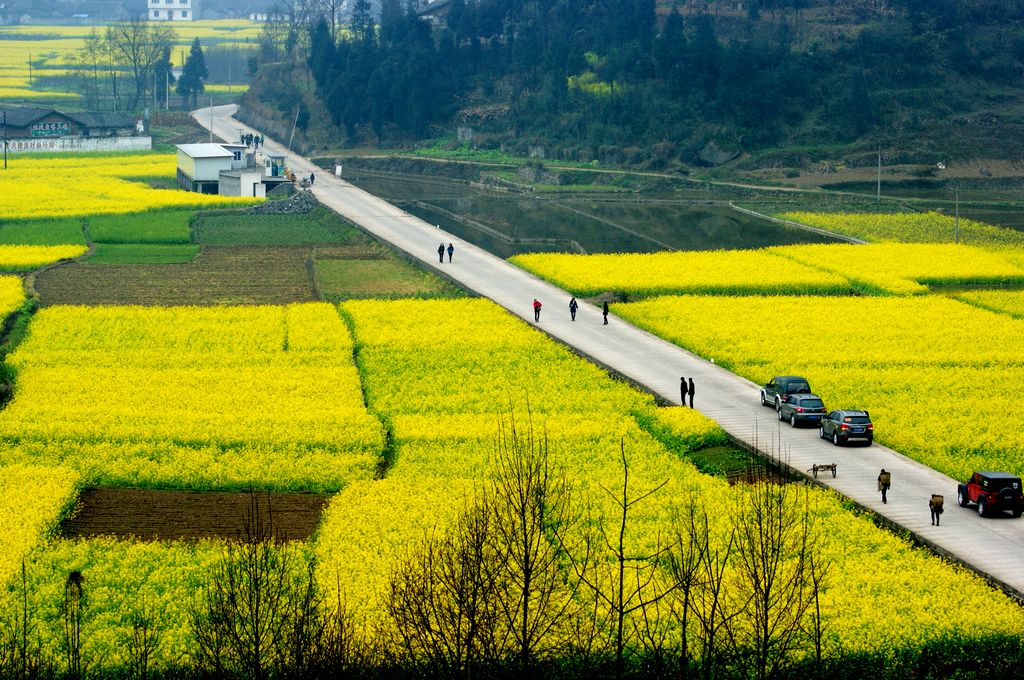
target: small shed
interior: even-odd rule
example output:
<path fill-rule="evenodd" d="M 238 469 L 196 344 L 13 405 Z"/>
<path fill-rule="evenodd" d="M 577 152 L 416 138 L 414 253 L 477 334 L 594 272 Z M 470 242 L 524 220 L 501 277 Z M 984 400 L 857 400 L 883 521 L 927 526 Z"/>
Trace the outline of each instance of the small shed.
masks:
<path fill-rule="evenodd" d="M 220 144 L 200 143 L 198 144 L 182 144 L 177 146 L 177 175 L 180 186 L 184 189 L 201 193 L 217 194 L 221 171 L 231 171 L 234 160 L 234 153 Z"/>
<path fill-rule="evenodd" d="M 234 196 L 257 197 L 262 198 L 266 196 L 266 186 L 263 182 L 263 175 L 261 169 L 236 169 L 219 172 L 219 194 L 225 196 Z"/>
<path fill-rule="evenodd" d="M 282 154 L 266 153 L 264 155 L 265 173 L 267 177 L 284 177 L 286 173 L 286 156 Z"/>

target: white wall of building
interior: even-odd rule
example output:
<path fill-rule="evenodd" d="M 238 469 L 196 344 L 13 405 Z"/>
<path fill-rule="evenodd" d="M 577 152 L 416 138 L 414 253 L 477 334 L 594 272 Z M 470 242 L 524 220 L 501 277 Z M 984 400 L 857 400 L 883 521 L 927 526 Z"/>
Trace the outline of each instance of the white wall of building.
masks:
<path fill-rule="evenodd" d="M 198 0 L 147 0 L 147 16 L 149 20 L 160 21 L 190 21 L 197 20 L 200 9 Z"/>
<path fill-rule="evenodd" d="M 133 136 L 129 137 L 101 137 L 95 138 L 75 137 L 24 139 L 8 139 L 8 151 L 14 153 L 53 152 L 129 151 L 143 151 L 152 149 L 152 138 L 148 136 Z"/>

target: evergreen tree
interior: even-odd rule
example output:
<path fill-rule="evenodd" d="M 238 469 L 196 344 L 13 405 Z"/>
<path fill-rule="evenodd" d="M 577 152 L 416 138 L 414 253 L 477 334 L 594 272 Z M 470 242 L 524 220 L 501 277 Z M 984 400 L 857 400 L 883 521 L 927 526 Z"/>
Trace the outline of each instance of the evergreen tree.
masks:
<path fill-rule="evenodd" d="M 186 98 L 191 97 L 193 108 L 197 107 L 197 101 L 198 95 L 205 91 L 204 81 L 208 76 L 208 71 L 205 63 L 205 59 L 198 37 L 192 43 L 190 53 L 185 62 L 181 76 L 178 81 L 176 91 L 179 95 Z"/>

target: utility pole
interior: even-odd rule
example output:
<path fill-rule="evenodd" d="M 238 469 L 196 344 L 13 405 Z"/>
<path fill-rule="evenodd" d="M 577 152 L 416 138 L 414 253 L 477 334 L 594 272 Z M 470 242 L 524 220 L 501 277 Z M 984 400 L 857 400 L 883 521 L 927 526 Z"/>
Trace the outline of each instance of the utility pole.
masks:
<path fill-rule="evenodd" d="M 32 87 L 32 57 L 30 52 L 28 58 L 28 69 L 29 73 L 28 78 L 28 83 L 30 90 Z"/>
<path fill-rule="evenodd" d="M 955 191 L 955 243 L 958 244 L 959 242 L 959 191 L 958 187 Z"/>
<path fill-rule="evenodd" d="M 7 152 L 8 148 L 7 131 L 7 125 L 6 110 L 2 111 L 3 121 L 3 146 L 4 168 L 6 171 L 7 167 Z"/>
<path fill-rule="evenodd" d="M 876 198 L 877 202 L 881 202 L 881 175 L 882 161 L 880 147 L 879 143 L 878 150 L 877 177 L 877 181 Z"/>
<path fill-rule="evenodd" d="M 210 134 L 209 139 L 210 143 L 213 143 L 213 134 L 214 120 L 213 101 L 213 97 L 211 93 L 210 98 Z"/>
<path fill-rule="evenodd" d="M 170 68 L 165 73 L 165 111 L 169 109 L 169 82 Z"/>
<path fill-rule="evenodd" d="M 290 153 L 290 149 L 292 142 L 301 106 L 297 106 L 295 117 L 291 131 L 287 148 L 287 152 Z"/>

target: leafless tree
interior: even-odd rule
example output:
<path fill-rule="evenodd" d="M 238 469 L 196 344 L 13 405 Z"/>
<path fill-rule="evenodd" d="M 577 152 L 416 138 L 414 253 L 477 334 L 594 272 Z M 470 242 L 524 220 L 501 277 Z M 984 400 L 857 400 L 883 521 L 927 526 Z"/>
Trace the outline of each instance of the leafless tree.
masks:
<path fill-rule="evenodd" d="M 161 630 L 159 621 L 151 606 L 144 600 L 140 600 L 136 605 L 136 609 L 130 614 L 131 630 L 127 637 L 126 643 L 131 677 L 140 680 L 146 680 L 150 675 L 150 666 L 152 659 L 159 649 L 161 638 Z"/>
<path fill-rule="evenodd" d="M 807 486 L 783 483 L 778 480 L 766 480 L 752 485 L 740 496 L 733 514 L 733 525 L 736 536 L 736 578 L 733 587 L 735 600 L 741 604 L 731 635 L 739 668 L 757 680 L 775 676 L 792 658 L 792 653 L 806 642 L 804 631 L 805 617 L 815 602 L 815 580 L 812 576 L 813 549 L 815 525 Z"/>
<path fill-rule="evenodd" d="M 669 548 L 659 541 L 652 551 L 640 554 L 633 553 L 629 545 L 630 515 L 638 506 L 664 488 L 668 480 L 662 482 L 635 497 L 630 490 L 630 470 L 624 442 L 620 446 L 623 475 L 621 492 L 600 486 L 618 508 L 617 520 L 611 525 L 600 518 L 591 522 L 597 532 L 588 533 L 583 553 L 567 552 L 577 576 L 611 614 L 616 678 L 624 676 L 626 648 L 637 631 L 630 620 L 636 613 L 643 617 L 645 612 L 671 593 L 673 586 L 658 588 L 658 563 L 665 558 Z"/>
<path fill-rule="evenodd" d="M 474 676 L 483 664 L 496 658 L 495 632 L 497 628 L 499 615 L 496 603 L 497 587 L 490 575 L 497 571 L 492 562 L 501 557 L 491 553 L 488 537 L 491 530 L 492 515 L 484 502 L 474 501 L 448 533 L 440 537 L 430 536 L 404 560 L 393 573 L 385 606 L 396 642 L 410 662 L 425 660 L 431 673 L 445 677 L 466 678 Z"/>
<path fill-rule="evenodd" d="M 16 597 L 9 602 L 11 608 L 0 631 L 0 677 L 28 680 L 48 675 L 50 670 L 44 661 L 37 633 L 36 614 L 29 601 L 26 563 L 22 559 L 20 577 L 15 582 L 17 586 Z"/>
<path fill-rule="evenodd" d="M 192 624 L 200 663 L 213 673 L 239 672 L 255 680 L 266 678 L 272 669 L 283 666 L 286 662 L 283 652 L 296 603 L 306 596 L 303 580 L 296 578 L 298 558 L 291 544 L 284 542 L 274 529 L 272 506 L 263 511 L 257 494 L 250 492 L 250 507 L 246 515 L 240 540 L 226 543 L 223 554 L 192 611 Z"/>
<path fill-rule="evenodd" d="M 73 680 L 83 677 L 82 639 L 83 627 L 85 620 L 86 597 L 84 575 L 79 571 L 75 570 L 70 572 L 65 582 L 64 597 L 61 607 L 61 611 L 63 626 L 63 649 L 65 656 L 67 676 Z"/>
<path fill-rule="evenodd" d="M 831 562 L 821 558 L 815 553 L 810 554 L 810 576 L 813 602 L 805 622 L 804 632 L 812 644 L 815 663 L 815 677 L 820 680 L 825 656 L 827 652 L 825 648 L 826 635 L 829 629 L 822 612 L 821 594 L 827 588 L 832 566 Z"/>
<path fill-rule="evenodd" d="M 489 538 L 492 554 L 503 556 L 492 563 L 498 570 L 492 576 L 499 588 L 498 600 L 504 631 L 521 673 L 527 673 L 537 660 L 562 644 L 564 637 L 556 632 L 575 604 L 574 596 L 581 579 L 569 578 L 560 546 L 555 536 L 568 534 L 576 523 L 571 501 L 572 490 L 565 476 L 553 470 L 550 462 L 547 437 L 536 434 L 529 416 L 525 430 L 519 431 L 514 415 L 500 421 L 493 476 L 487 489 L 486 498 L 494 517 Z"/>
<path fill-rule="evenodd" d="M 112 49 L 114 59 L 131 74 L 135 88 L 129 109 L 135 110 L 145 98 L 147 91 L 151 88 L 154 68 L 161 59 L 165 49 L 174 46 L 175 32 L 165 23 L 150 23 L 142 16 L 134 13 L 128 20 L 108 27 L 106 34 L 106 39 Z"/>
<path fill-rule="evenodd" d="M 691 597 L 693 602 L 692 612 L 698 624 L 696 634 L 700 652 L 700 676 L 705 680 L 718 677 L 725 664 L 727 632 L 732 621 L 740 612 L 729 609 L 726 594 L 726 578 L 736 545 L 736 532 L 733 528 L 723 540 L 709 541 L 707 550 L 702 551 L 699 561 L 694 593 Z"/>

